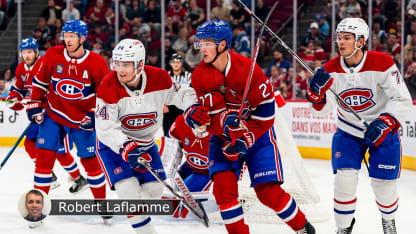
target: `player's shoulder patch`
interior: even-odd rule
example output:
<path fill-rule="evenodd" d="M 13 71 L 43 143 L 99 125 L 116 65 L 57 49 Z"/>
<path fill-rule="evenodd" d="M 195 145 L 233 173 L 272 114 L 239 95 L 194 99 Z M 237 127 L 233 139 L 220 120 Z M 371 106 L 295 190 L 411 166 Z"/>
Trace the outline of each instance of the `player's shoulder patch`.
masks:
<path fill-rule="evenodd" d="M 147 80 L 145 89 L 144 93 L 147 93 L 161 90 L 170 89 L 172 85 L 172 79 L 169 75 L 167 71 L 156 67 L 150 66 L 146 66 L 145 64 L 144 68 L 144 72 L 146 73 Z"/>
<path fill-rule="evenodd" d="M 97 97 L 102 99 L 104 101 L 109 104 L 114 104 L 118 102 L 121 99 L 129 96 L 122 85 L 120 83 L 118 79 L 117 75 L 115 71 L 113 71 L 106 75 L 98 88 L 97 95 Z"/>
<path fill-rule="evenodd" d="M 362 68 L 359 72 L 368 71 L 375 71 L 384 72 L 394 65 L 395 63 L 392 57 L 389 55 L 385 53 L 377 51 L 368 51 L 367 53 L 367 57 Z"/>

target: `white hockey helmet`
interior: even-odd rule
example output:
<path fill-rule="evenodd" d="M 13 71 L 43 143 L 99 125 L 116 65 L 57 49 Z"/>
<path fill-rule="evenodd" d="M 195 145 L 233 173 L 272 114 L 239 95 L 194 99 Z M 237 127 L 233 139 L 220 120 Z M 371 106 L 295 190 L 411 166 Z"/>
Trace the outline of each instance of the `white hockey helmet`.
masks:
<path fill-rule="evenodd" d="M 133 61 L 135 69 L 137 69 L 139 65 L 140 61 L 146 62 L 145 61 L 145 48 L 143 44 L 140 40 L 134 39 L 124 39 L 118 43 L 115 47 L 112 52 L 112 60 L 113 62 L 118 61 Z"/>
<path fill-rule="evenodd" d="M 354 34 L 357 41 L 362 37 L 360 36 L 364 37 L 364 40 L 365 44 L 368 39 L 369 35 L 369 28 L 367 24 L 363 19 L 359 18 L 344 18 L 338 25 L 336 31 L 336 36 L 341 32 L 346 32 Z"/>

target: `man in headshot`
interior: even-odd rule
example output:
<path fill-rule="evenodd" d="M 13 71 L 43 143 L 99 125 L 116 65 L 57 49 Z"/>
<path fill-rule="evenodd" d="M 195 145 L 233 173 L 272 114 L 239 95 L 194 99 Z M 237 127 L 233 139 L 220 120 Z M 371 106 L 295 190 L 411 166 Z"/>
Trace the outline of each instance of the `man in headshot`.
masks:
<path fill-rule="evenodd" d="M 42 194 L 39 190 L 33 189 L 26 194 L 26 199 L 25 206 L 28 213 L 28 215 L 24 218 L 27 220 L 32 222 L 36 222 L 42 220 L 47 216 L 43 214 L 42 215 L 43 201 L 43 196 Z"/>

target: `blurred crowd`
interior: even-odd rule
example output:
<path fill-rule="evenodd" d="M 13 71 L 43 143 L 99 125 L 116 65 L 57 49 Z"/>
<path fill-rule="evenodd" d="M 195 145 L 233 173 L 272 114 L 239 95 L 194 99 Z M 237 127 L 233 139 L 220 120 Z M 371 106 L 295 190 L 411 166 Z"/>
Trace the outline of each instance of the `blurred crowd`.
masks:
<path fill-rule="evenodd" d="M 147 59 L 146 64 L 159 67 L 163 58 L 168 66 L 167 70 L 171 69 L 169 62 L 173 54 L 179 54 L 183 59 L 183 69 L 192 72 L 202 59 L 201 53 L 192 46 L 197 27 L 207 20 L 206 13 L 206 0 L 165 0 L 166 7 L 165 24 L 161 25 L 161 17 L 160 0 L 120 0 L 120 15 L 119 40 L 126 38 L 135 38 L 141 40 L 147 47 Z M 113 0 L 72 0 L 67 10 L 65 0 L 48 0 L 47 4 L 41 13 L 36 27 L 33 31 L 33 36 L 38 42 L 42 56 L 49 47 L 61 44 L 61 30 L 63 25 L 67 20 L 78 19 L 84 20 L 88 25 L 89 33 L 84 47 L 98 53 L 109 61 L 111 57 L 111 52 L 115 45 L 114 30 L 115 19 L 114 4 Z M 406 7 L 405 26 L 405 35 L 401 35 L 400 6 L 401 0 L 375 0 L 373 4 L 373 25 L 372 50 L 381 51 L 391 55 L 399 66 L 401 62 L 401 40 L 405 40 L 404 53 L 405 74 L 403 75 L 413 98 L 416 99 L 416 0 L 409 0 Z M 327 5 L 314 17 L 314 21 L 308 25 L 308 30 L 301 35 L 301 39 L 297 50 L 300 58 L 313 69 L 321 67 L 330 57 L 332 40 L 331 29 L 332 4 L 336 4 L 336 24 L 344 17 L 363 17 L 368 23 L 368 0 L 341 0 L 333 1 L 329 0 Z M 276 90 L 280 90 L 283 96 L 288 99 L 304 99 L 308 81 L 312 76 L 300 65 L 296 64 L 296 79 L 293 83 L 293 68 L 292 59 L 285 50 L 274 42 L 270 36 L 265 32 L 262 37 L 258 60 Z M 235 0 L 212 0 L 210 15 L 212 19 L 221 19 L 229 22 L 233 30 L 233 42 L 231 50 L 250 58 L 251 52 L 250 44 L 251 24 L 251 18 Z M 277 30 L 289 20 L 292 13 L 292 0 L 281 0 L 268 25 L 273 30 Z M 263 20 L 273 4 L 275 0 L 256 0 L 255 13 Z M 0 0 L 0 22 L 7 22 L 8 8 L 15 8 L 11 0 Z M 309 6 L 314 5 L 312 0 L 300 0 L 299 5 L 301 14 L 307 12 Z M 161 42 L 161 26 L 165 28 L 165 52 L 164 57 L 160 58 Z M 15 65 L 8 70 L 13 78 Z M 254 26 L 256 35 L 260 28 L 257 22 Z M 250 7 L 251 0 L 242 0 L 246 5 Z M 6 90 L 11 82 L 5 81 Z M 3 71 L 3 80 L 8 72 Z M 283 35 L 291 32 L 282 31 Z M 0 81 L 0 91 L 2 85 Z"/>

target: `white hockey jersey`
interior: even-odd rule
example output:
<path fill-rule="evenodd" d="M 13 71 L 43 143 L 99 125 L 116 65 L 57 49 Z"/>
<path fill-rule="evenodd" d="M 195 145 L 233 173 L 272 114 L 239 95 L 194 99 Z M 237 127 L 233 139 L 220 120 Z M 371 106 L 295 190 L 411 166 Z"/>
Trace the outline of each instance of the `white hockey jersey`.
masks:
<path fill-rule="evenodd" d="M 364 54 L 362 61 L 354 67 L 348 67 L 345 62 L 343 57 L 339 56 L 327 62 L 324 66 L 325 70 L 334 78 L 334 82 L 331 87 L 352 109 L 356 111 L 363 120 L 369 123 L 383 113 L 388 113 L 395 117 L 402 124 L 412 107 L 412 102 L 410 94 L 400 73 L 392 58 L 388 55 L 380 52 L 369 51 Z M 328 91 L 326 94 L 327 101 L 324 107 L 319 111 L 312 105 L 312 112 L 317 115 L 325 115 L 329 113 L 337 106 L 338 117 L 337 122 L 337 126 L 342 130 L 363 139 L 366 128 L 357 118 L 340 103 L 338 103 L 332 92 Z"/>
<path fill-rule="evenodd" d="M 181 86 L 174 82 L 165 70 L 149 66 L 145 66 L 141 76 L 141 84 L 138 90 L 132 91 L 124 84 L 119 81 L 116 72 L 112 72 L 107 75 L 102 82 L 97 92 L 96 113 L 96 122 L 95 124 L 97 136 L 100 141 L 112 149 L 115 153 L 119 153 L 126 141 L 133 139 L 143 146 L 148 147 L 154 143 L 154 137 L 157 131 L 162 124 L 163 112 L 163 105 L 176 105 L 179 109 L 184 109 L 197 101 L 195 93 L 193 89 L 187 86 Z"/>

